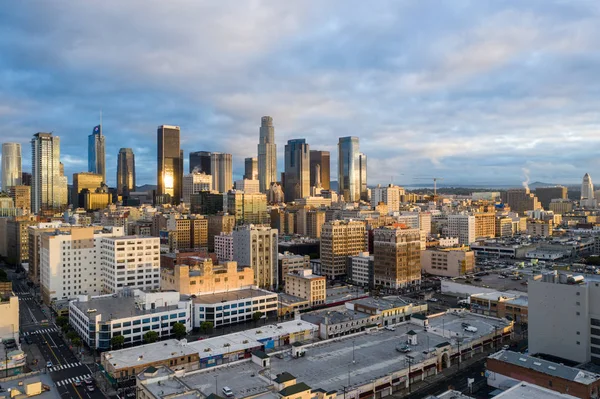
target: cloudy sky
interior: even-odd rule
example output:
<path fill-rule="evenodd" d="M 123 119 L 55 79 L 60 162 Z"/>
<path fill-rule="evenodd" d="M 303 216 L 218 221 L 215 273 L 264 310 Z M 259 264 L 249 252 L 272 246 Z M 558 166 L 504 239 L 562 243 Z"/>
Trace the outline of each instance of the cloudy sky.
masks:
<path fill-rule="evenodd" d="M 600 3 L 596 1 L 376 1 L 320 0 L 284 1 L 105 1 L 11 2 L 0 7 L 0 142 L 23 142 L 23 170 L 30 170 L 30 138 L 37 131 L 52 131 L 61 137 L 61 157 L 68 175 L 87 169 L 86 141 L 102 110 L 107 146 L 107 183 L 115 184 L 116 156 L 120 147 L 134 148 L 139 184 L 156 182 L 156 127 L 161 124 L 181 125 L 187 170 L 187 152 L 201 150 L 233 153 L 235 179 L 243 173 L 243 157 L 255 156 L 261 115 L 271 115 L 275 121 L 280 170 L 283 163 L 283 146 L 288 139 L 305 137 L 312 148 L 332 151 L 332 171 L 337 170 L 337 137 L 352 135 L 360 137 L 361 150 L 369 156 L 369 184 L 394 182 L 413 185 L 415 176 L 443 176 L 446 183 L 518 184 L 527 170 L 532 181 L 579 183 L 585 171 L 600 181 L 598 149 L 600 142 Z"/>

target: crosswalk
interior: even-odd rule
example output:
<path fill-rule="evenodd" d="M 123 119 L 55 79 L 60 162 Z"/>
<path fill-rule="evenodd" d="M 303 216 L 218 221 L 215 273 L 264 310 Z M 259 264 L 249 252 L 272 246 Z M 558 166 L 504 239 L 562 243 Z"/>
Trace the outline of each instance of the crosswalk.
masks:
<path fill-rule="evenodd" d="M 83 385 L 83 380 L 89 378 L 93 377 L 92 376 L 91 374 L 87 374 L 83 375 L 69 378 L 62 380 L 56 382 L 56 385 L 59 387 L 67 385 L 75 382 L 76 379 L 79 379 L 82 383 Z"/>
<path fill-rule="evenodd" d="M 44 328 L 46 329 L 42 329 L 34 331 L 25 332 L 21 335 L 24 336 L 26 336 L 36 334 L 43 334 L 55 332 L 59 332 L 57 328 Z"/>
<path fill-rule="evenodd" d="M 54 366 L 49 368 L 48 370 L 49 372 L 53 372 L 75 367 L 82 366 L 82 363 L 78 362 L 73 362 L 75 363 L 67 363 Z"/>

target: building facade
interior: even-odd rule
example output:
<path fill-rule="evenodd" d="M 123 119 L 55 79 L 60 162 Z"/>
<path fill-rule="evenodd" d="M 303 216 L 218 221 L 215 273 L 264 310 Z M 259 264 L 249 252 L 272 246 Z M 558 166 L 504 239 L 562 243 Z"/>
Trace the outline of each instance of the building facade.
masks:
<path fill-rule="evenodd" d="M 476 223 L 476 219 L 474 215 L 460 214 L 448 216 L 447 231 L 447 236 L 452 237 L 458 237 L 460 245 L 469 245 L 475 241 L 476 237 L 476 231 L 475 227 Z"/>
<path fill-rule="evenodd" d="M 212 190 L 222 193 L 225 193 L 232 189 L 233 185 L 232 164 L 232 155 L 230 154 L 213 152 L 211 155 L 211 164 L 212 186 Z"/>
<path fill-rule="evenodd" d="M 213 252 L 215 249 L 215 237 L 223 233 L 231 233 L 236 223 L 234 215 L 211 215 L 207 216 L 208 224 L 208 248 L 209 252 Z"/>
<path fill-rule="evenodd" d="M 183 176 L 183 200 L 185 204 L 190 204 L 190 199 L 192 194 L 196 194 L 202 191 L 210 191 L 212 188 L 212 176 L 203 173 L 193 172 Z"/>
<path fill-rule="evenodd" d="M 244 225 L 236 228 L 233 232 L 233 237 L 234 259 L 241 267 L 248 266 L 254 270 L 254 285 L 262 288 L 271 289 L 275 289 L 278 285 L 278 235 L 277 230 L 267 227 L 263 227 L 251 225 Z"/>
<path fill-rule="evenodd" d="M 310 256 L 306 255 L 300 255 L 294 254 L 287 251 L 283 253 L 278 253 L 278 266 L 279 286 L 283 286 L 285 282 L 285 276 L 289 273 L 306 269 L 310 269 Z"/>
<path fill-rule="evenodd" d="M 160 125 L 157 130 L 157 167 L 157 194 L 161 196 L 170 196 L 171 200 L 173 204 L 179 204 L 182 196 L 183 162 L 183 153 L 180 149 L 180 129 L 178 126 Z"/>
<path fill-rule="evenodd" d="M 67 207 L 68 198 L 67 179 L 61 171 L 60 156 L 60 138 L 49 133 L 36 133 L 31 141 L 32 149 L 32 171 L 31 194 L 31 211 L 34 213 L 52 214 L 63 211 Z"/>
<path fill-rule="evenodd" d="M 371 206 L 374 207 L 380 203 L 384 203 L 388 208 L 388 213 L 399 212 L 400 210 L 401 197 L 405 194 L 404 188 L 390 184 L 388 186 L 382 187 L 379 185 L 371 190 Z"/>
<path fill-rule="evenodd" d="M 256 157 L 251 157 L 249 158 L 245 158 L 244 162 L 245 170 L 244 168 L 245 173 L 244 174 L 243 179 L 250 180 L 259 180 L 258 175 L 259 177 L 258 168 L 258 158 Z"/>
<path fill-rule="evenodd" d="M 344 196 L 344 201 L 349 202 L 355 202 L 359 200 L 361 192 L 360 176 L 361 172 L 360 166 L 359 137 L 341 137 L 338 143 L 338 177 L 339 193 Z"/>
<path fill-rule="evenodd" d="M 105 146 L 105 137 L 102 133 L 102 124 L 94 127 L 92 134 L 88 136 L 88 172 L 99 174 L 102 178 L 102 182 L 106 184 Z"/>
<path fill-rule="evenodd" d="M 330 151 L 310 150 L 310 187 L 316 187 L 318 181 L 323 190 L 330 190 Z"/>
<path fill-rule="evenodd" d="M 397 289 L 413 286 L 419 286 L 421 281 L 421 260 L 420 256 L 421 246 L 421 235 L 418 229 L 386 227 L 374 230 L 374 285 L 388 288 Z"/>
<path fill-rule="evenodd" d="M 120 195 L 129 195 L 129 193 L 137 191 L 136 190 L 135 156 L 131 148 L 120 148 L 118 153 L 117 170 L 116 183 L 117 181 L 117 193 Z"/>
<path fill-rule="evenodd" d="M 327 277 L 313 274 L 311 269 L 303 269 L 290 272 L 285 275 L 285 293 L 308 300 L 309 306 L 313 306 L 325 304 L 326 298 L 326 278 Z"/>
<path fill-rule="evenodd" d="M 199 173 L 204 173 L 211 176 L 211 152 L 203 151 L 199 151 L 197 152 L 190 152 L 189 157 L 189 173 L 193 173 L 195 171 Z"/>
<path fill-rule="evenodd" d="M 265 194 L 271 186 L 271 184 L 277 182 L 277 151 L 275 141 L 275 136 L 273 122 L 273 118 L 269 116 L 263 116 L 261 119 L 261 125 L 259 131 L 258 158 L 258 179 L 260 183 L 260 191 Z"/>
<path fill-rule="evenodd" d="M 536 196 L 540 202 L 541 205 L 544 209 L 549 210 L 550 203 L 555 199 L 565 200 L 569 198 L 567 195 L 568 191 L 566 187 L 562 186 L 555 186 L 553 187 L 542 187 L 536 188 L 535 193 Z"/>
<path fill-rule="evenodd" d="M 362 252 L 355 256 L 348 257 L 348 278 L 353 284 L 365 287 L 374 287 L 374 256 L 370 255 L 369 252 Z"/>
<path fill-rule="evenodd" d="M 2 146 L 1 183 L 2 191 L 9 192 L 10 187 L 22 185 L 22 164 L 21 143 L 3 143 Z"/>
<path fill-rule="evenodd" d="M 332 221 L 324 223 L 321 233 L 321 244 L 320 249 L 321 269 L 322 273 L 330 279 L 338 279 L 346 275 L 346 258 L 349 256 L 354 256 L 366 250 L 366 228 L 364 223 L 360 221 Z"/>
<path fill-rule="evenodd" d="M 434 275 L 448 277 L 456 277 L 472 273 L 475 267 L 475 257 L 474 252 L 467 247 L 462 247 L 458 248 L 440 248 L 428 249 L 421 252 L 421 265 L 424 272 Z"/>
<path fill-rule="evenodd" d="M 233 236 L 232 232 L 227 233 L 222 232 L 218 235 L 214 236 L 214 251 L 217 256 L 219 262 L 224 261 L 233 261 L 234 257 L 233 250 Z"/>
<path fill-rule="evenodd" d="M 90 191 L 90 192 L 94 192 L 98 189 L 102 188 L 104 181 L 104 177 L 100 174 L 93 172 L 83 172 L 79 173 L 73 173 L 73 179 L 72 194 L 71 203 L 73 204 L 73 208 L 83 207 L 83 202 L 79 195 L 86 189 Z"/>
<path fill-rule="evenodd" d="M 226 194 L 227 210 L 227 214 L 234 216 L 237 224 L 268 224 L 270 221 L 270 215 L 267 209 L 267 204 L 266 195 L 261 193 L 251 193 L 251 194 L 236 190 L 231 190 Z"/>
<path fill-rule="evenodd" d="M 310 151 L 305 139 L 290 139 L 285 147 L 285 167 L 284 196 L 286 202 L 291 202 L 296 199 L 303 198 L 310 195 Z"/>

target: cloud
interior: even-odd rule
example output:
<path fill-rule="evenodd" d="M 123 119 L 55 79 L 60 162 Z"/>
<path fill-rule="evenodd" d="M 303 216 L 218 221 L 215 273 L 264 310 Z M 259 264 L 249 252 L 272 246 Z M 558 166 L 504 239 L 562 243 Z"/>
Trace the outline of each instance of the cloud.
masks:
<path fill-rule="evenodd" d="M 592 3 L 532 1 L 487 2 L 462 0 L 445 3 L 430 1 L 325 2 L 149 1 L 134 0 L 123 3 L 111 0 L 100 3 L 38 2 L 34 6 L 17 3 L 0 13 L 0 118 L 2 141 L 19 141 L 26 147 L 36 131 L 53 131 L 60 136 L 67 176 L 86 169 L 86 141 L 102 108 L 107 139 L 108 184 L 115 184 L 116 155 L 121 146 L 135 149 L 139 183 L 154 183 L 156 172 L 156 127 L 161 124 L 181 125 L 183 151 L 209 150 L 233 153 L 235 178 L 243 173 L 243 157 L 255 156 L 261 115 L 274 116 L 281 172 L 285 141 L 304 136 L 312 147 L 332 151 L 332 170 L 336 170 L 338 136 L 360 136 L 362 150 L 369 156 L 369 183 L 387 183 L 394 174 L 409 183 L 414 175 L 443 175 L 448 183 L 487 182 L 491 184 L 520 183 L 523 168 L 529 169 L 531 179 L 578 184 L 583 174 L 598 167 L 594 149 L 600 142 L 599 92 L 600 40 L 599 9 Z M 28 152 L 24 151 L 24 168 L 31 167 Z"/>

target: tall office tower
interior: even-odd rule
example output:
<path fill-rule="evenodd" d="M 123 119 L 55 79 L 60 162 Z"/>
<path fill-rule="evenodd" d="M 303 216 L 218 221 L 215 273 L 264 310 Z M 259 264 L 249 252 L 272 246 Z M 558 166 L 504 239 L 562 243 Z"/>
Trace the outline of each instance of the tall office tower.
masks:
<path fill-rule="evenodd" d="M 203 151 L 198 151 L 196 152 L 191 152 L 189 155 L 189 172 L 191 173 L 195 170 L 200 173 L 204 173 L 208 175 L 212 175 L 211 166 L 211 152 Z"/>
<path fill-rule="evenodd" d="M 92 134 L 88 136 L 88 172 L 95 173 L 101 175 L 105 184 L 106 182 L 105 155 L 105 136 L 102 135 L 102 124 L 94 127 Z"/>
<path fill-rule="evenodd" d="M 31 187 L 23 185 L 19 185 L 15 186 L 11 186 L 9 192 L 10 197 L 13 199 L 15 208 L 19 208 L 28 211 L 30 210 L 31 202 Z"/>
<path fill-rule="evenodd" d="M 67 178 L 61 174 L 60 163 L 60 138 L 49 133 L 36 133 L 31 141 L 32 149 L 32 176 L 31 199 L 31 211 L 34 213 L 42 213 L 51 214 L 63 211 L 67 205 Z"/>
<path fill-rule="evenodd" d="M 338 177 L 339 193 L 343 195 L 345 202 L 354 202 L 359 201 L 361 192 L 360 181 L 360 176 L 361 172 L 360 167 L 359 137 L 341 137 L 338 143 Z"/>
<path fill-rule="evenodd" d="M 328 151 L 310 150 L 310 186 L 312 187 L 316 186 L 317 182 L 317 178 L 320 179 L 320 184 L 323 190 L 330 190 L 330 152 Z"/>
<path fill-rule="evenodd" d="M 212 176 L 204 173 L 192 172 L 183 176 L 183 200 L 185 204 L 190 204 L 191 195 L 196 194 L 202 191 L 210 191 L 212 188 Z"/>
<path fill-rule="evenodd" d="M 84 190 L 88 190 L 92 193 L 96 192 L 97 189 L 101 189 L 104 181 L 102 175 L 96 173 L 88 172 L 82 172 L 73 174 L 73 179 L 72 194 L 71 203 L 73 204 L 73 208 L 83 207 L 83 201 L 80 196 Z"/>
<path fill-rule="evenodd" d="M 309 146 L 304 139 L 290 139 L 285 147 L 285 182 L 284 186 L 285 202 L 291 202 L 294 200 L 310 196 L 310 155 Z"/>
<path fill-rule="evenodd" d="M 404 288 L 410 286 L 416 286 L 420 285 L 421 279 L 421 250 L 420 233 L 419 229 L 415 229 L 394 227 L 383 227 L 374 230 L 374 282 L 376 286 L 395 289 Z"/>
<path fill-rule="evenodd" d="M 360 199 L 364 201 L 369 201 L 369 194 L 367 184 L 367 156 L 363 153 L 359 153 L 359 177 L 360 195 Z"/>
<path fill-rule="evenodd" d="M 135 163 L 135 157 L 132 148 L 121 148 L 118 155 L 117 170 L 117 191 L 118 195 L 126 195 L 136 190 Z"/>
<path fill-rule="evenodd" d="M 258 169 L 260 185 L 260 190 L 262 193 L 266 193 L 272 183 L 277 181 L 277 160 L 276 147 L 274 133 L 273 119 L 269 116 L 263 116 L 261 119 L 261 125 L 259 133 L 258 156 Z"/>
<path fill-rule="evenodd" d="M 230 190 L 233 186 L 232 163 L 232 155 L 230 154 L 213 152 L 211 156 L 212 185 L 212 189 L 219 192 L 224 193 Z"/>
<path fill-rule="evenodd" d="M 31 186 L 32 182 L 32 174 L 27 172 L 22 172 L 21 176 L 22 184 L 27 186 Z"/>
<path fill-rule="evenodd" d="M 2 146 L 1 185 L 2 191 L 8 192 L 10 187 L 14 186 L 21 185 L 22 164 L 21 153 L 21 144 L 17 143 L 3 143 Z"/>
<path fill-rule="evenodd" d="M 182 152 L 180 149 L 180 127 L 176 126 L 160 125 L 157 131 L 158 166 L 157 173 L 157 191 L 158 195 L 170 195 L 173 204 L 179 204 L 182 196 L 182 188 L 183 166 Z"/>
<path fill-rule="evenodd" d="M 535 193 L 541 204 L 544 209 L 549 210 L 550 204 L 553 199 L 567 199 L 567 188 L 563 186 L 557 186 L 553 187 L 544 187 L 536 188 Z"/>
<path fill-rule="evenodd" d="M 448 215 L 447 234 L 448 237 L 458 237 L 460 245 L 469 245 L 475 241 L 476 237 L 476 217 L 472 215 L 460 214 Z"/>
<path fill-rule="evenodd" d="M 539 202 L 537 197 L 532 193 L 530 193 L 529 188 L 523 188 L 521 189 L 510 189 L 502 193 L 502 200 L 507 203 L 513 212 L 517 212 L 521 216 L 525 216 L 526 211 L 540 209 L 541 205 Z M 592 199 L 593 197 L 593 188 L 592 190 Z"/>
<path fill-rule="evenodd" d="M 583 178 L 582 184 L 581 187 L 581 199 L 582 201 L 587 200 L 594 199 L 594 188 L 591 177 L 588 173 L 586 173 Z"/>
<path fill-rule="evenodd" d="M 272 289 L 276 289 L 278 284 L 278 234 L 276 229 L 251 225 L 244 225 L 236 228 L 233 232 L 233 245 L 234 251 L 233 255 L 234 261 L 237 261 L 239 266 L 247 266 L 253 268 L 255 284 L 261 288 Z"/>
<path fill-rule="evenodd" d="M 245 172 L 243 178 L 243 179 L 252 180 L 258 180 L 258 158 L 254 157 L 250 157 L 252 158 L 245 158 L 244 165 L 245 163 Z"/>
<path fill-rule="evenodd" d="M 338 279 L 346 274 L 346 260 L 348 256 L 354 256 L 366 250 L 366 230 L 365 223 L 361 221 L 343 221 L 337 220 L 328 222 L 322 225 L 321 234 L 321 239 L 320 254 L 322 273 L 330 279 Z"/>

